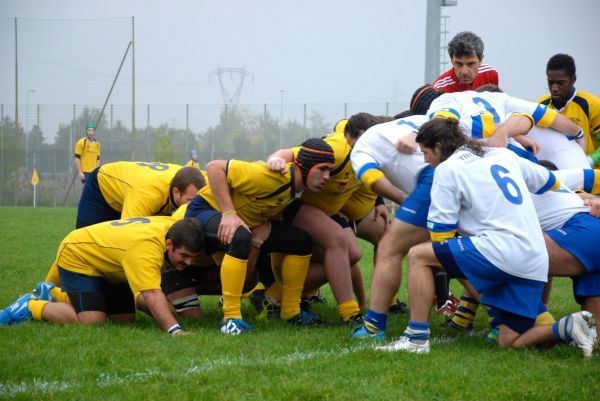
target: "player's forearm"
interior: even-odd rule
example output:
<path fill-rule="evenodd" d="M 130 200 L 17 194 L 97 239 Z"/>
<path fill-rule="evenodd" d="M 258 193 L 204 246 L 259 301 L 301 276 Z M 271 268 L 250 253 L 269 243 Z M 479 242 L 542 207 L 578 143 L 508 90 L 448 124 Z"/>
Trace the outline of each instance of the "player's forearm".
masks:
<path fill-rule="evenodd" d="M 73 160 L 75 160 L 75 166 L 79 174 L 82 174 L 81 163 L 80 159 L 77 157 Z"/>
<path fill-rule="evenodd" d="M 511 115 L 505 122 L 497 128 L 493 136 L 501 135 L 508 138 L 521 134 L 527 133 L 531 129 L 532 125 L 532 119 L 524 115 Z"/>
<path fill-rule="evenodd" d="M 156 321 L 166 332 L 177 323 L 174 312 L 171 305 L 162 291 L 163 290 L 156 289 L 152 290 L 141 291 L 144 299 L 145 304 Z"/>
<path fill-rule="evenodd" d="M 405 197 L 403 193 L 390 182 L 387 178 L 384 177 L 379 179 L 373 183 L 371 188 L 373 192 L 398 204 L 400 204 L 404 201 Z"/>
<path fill-rule="evenodd" d="M 575 136 L 579 133 L 580 127 L 574 123 L 569 119 L 561 114 L 557 114 L 555 118 L 549 127 L 557 131 L 564 133 L 570 134 L 571 136 Z"/>
<path fill-rule="evenodd" d="M 294 160 L 294 155 L 292 150 L 288 149 L 280 149 L 268 156 L 267 161 L 271 159 L 272 158 L 277 157 L 282 159 L 286 161 L 286 162 L 290 162 Z"/>

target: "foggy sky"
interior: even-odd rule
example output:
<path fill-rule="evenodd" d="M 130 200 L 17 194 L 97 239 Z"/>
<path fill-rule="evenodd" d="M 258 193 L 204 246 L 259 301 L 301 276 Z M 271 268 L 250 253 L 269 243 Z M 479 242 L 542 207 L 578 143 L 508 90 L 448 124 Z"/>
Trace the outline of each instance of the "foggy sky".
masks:
<path fill-rule="evenodd" d="M 425 34 L 426 0 L 347 0 L 319 1 L 315 0 L 215 1 L 198 0 L 150 1 L 105 0 L 94 2 L 67 0 L 2 0 L 0 4 L 0 18 L 80 20 L 83 29 L 98 19 L 135 17 L 136 99 L 137 104 L 219 104 L 223 102 L 216 76 L 209 79 L 209 74 L 219 67 L 245 67 L 249 73 L 240 97 L 241 104 L 279 103 L 282 89 L 285 103 L 352 103 L 407 102 L 415 88 L 424 83 Z M 577 88 L 600 95 L 600 81 L 595 74 L 600 70 L 599 53 L 600 24 L 595 23 L 600 12 L 600 2 L 593 0 L 540 0 L 526 1 L 458 0 L 458 6 L 443 9 L 442 14 L 451 16 L 447 21 L 448 40 L 459 31 L 470 30 L 481 36 L 485 43 L 485 61 L 499 69 L 501 87 L 511 95 L 533 100 L 546 93 L 545 65 L 549 57 L 558 52 L 570 53 L 577 62 Z M 127 43 L 129 32 L 120 33 L 126 40 L 111 51 L 118 56 L 109 61 L 100 74 L 90 64 L 73 62 L 65 54 L 65 64 L 50 79 L 40 80 L 39 76 L 52 67 L 42 65 L 21 77 L 21 100 L 26 91 L 35 88 L 35 103 L 84 103 L 97 104 L 103 101 Z M 94 90 L 80 91 L 69 77 L 86 74 L 98 82 Z M 0 94 L 1 103 L 14 103 L 9 87 Z M 61 50 L 60 43 L 54 48 L 36 50 L 34 57 L 44 60 L 44 52 Z M 11 53 L 0 47 L 5 69 L 10 67 Z M 48 26 L 48 34 L 60 28 L 60 20 Z"/>

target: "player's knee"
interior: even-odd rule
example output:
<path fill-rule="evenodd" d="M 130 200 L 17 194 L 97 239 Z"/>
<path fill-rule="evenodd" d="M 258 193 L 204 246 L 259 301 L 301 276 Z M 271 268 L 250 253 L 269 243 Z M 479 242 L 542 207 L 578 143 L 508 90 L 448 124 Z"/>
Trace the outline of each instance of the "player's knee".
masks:
<path fill-rule="evenodd" d="M 247 260 L 251 249 L 251 245 L 252 235 L 245 227 L 240 226 L 236 231 L 232 241 L 227 247 L 226 252 L 229 255 L 238 259 Z"/>
<path fill-rule="evenodd" d="M 174 299 L 170 299 L 170 301 L 173 306 L 178 314 L 180 314 L 185 311 L 187 311 L 191 309 L 200 308 L 200 301 L 197 295 L 194 293 L 186 296 L 178 297 Z"/>

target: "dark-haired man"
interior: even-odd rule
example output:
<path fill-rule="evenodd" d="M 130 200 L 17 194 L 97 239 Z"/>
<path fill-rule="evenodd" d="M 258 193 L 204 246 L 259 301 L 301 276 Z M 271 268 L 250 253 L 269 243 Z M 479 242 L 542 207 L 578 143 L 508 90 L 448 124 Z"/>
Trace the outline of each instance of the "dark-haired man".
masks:
<path fill-rule="evenodd" d="M 549 59 L 546 69 L 549 93 L 539 98 L 537 102 L 547 105 L 567 117 L 583 130 L 586 146 L 584 150 L 587 155 L 592 167 L 600 165 L 600 99 L 592 94 L 575 89 L 574 85 L 576 81 L 576 66 L 573 58 L 566 54 L 556 54 Z"/>
<path fill-rule="evenodd" d="M 450 58 L 452 64 L 452 68 L 443 73 L 434 81 L 433 86 L 437 89 L 447 92 L 457 92 L 469 90 L 474 90 L 483 85 L 489 84 L 498 85 L 499 81 L 498 74 L 495 68 L 486 64 L 482 64 L 484 45 L 480 37 L 471 32 L 465 31 L 455 35 L 453 39 L 449 42 L 447 47 Z"/>
<path fill-rule="evenodd" d="M 123 161 L 105 164 L 92 172 L 89 176 L 83 191 L 78 207 L 76 229 L 101 222 L 120 219 L 158 215 L 169 215 L 180 206 L 190 201 L 205 184 L 205 179 L 201 171 L 194 167 L 183 167 L 179 165 L 154 162 L 136 162 Z"/>
<path fill-rule="evenodd" d="M 176 220 L 170 217 L 140 217 L 106 222 L 72 231 L 60 244 L 54 264 L 58 271 L 63 292 L 68 294 L 69 302 L 51 302 L 45 296 L 27 294 L 0 312 L 0 324 L 7 325 L 33 319 L 61 323 L 100 324 L 109 320 L 122 323 L 134 321 L 136 306 L 142 303 L 163 329 L 171 335 L 180 335 L 184 334 L 176 319 L 175 313 L 161 289 L 161 272 L 166 263 L 176 269 L 181 270 L 190 265 L 204 247 L 204 237 L 201 224 L 193 219 Z"/>
<path fill-rule="evenodd" d="M 291 201 L 300 196 L 303 190 L 320 191 L 327 181 L 335 160 L 332 147 L 321 139 L 311 138 L 303 143 L 295 161 L 286 165 L 285 172 L 273 171 L 263 162 L 252 163 L 236 160 L 214 160 L 207 165 L 209 184 L 198 192 L 187 208 L 185 217 L 194 217 L 203 223 L 207 240 L 207 252 L 225 251 L 221 266 L 221 279 L 224 315 L 221 330 L 224 334 L 237 335 L 249 331 L 252 327 L 242 319 L 240 300 L 247 270 L 251 247 L 262 248 L 272 254 L 272 266 L 275 277 L 281 277 L 283 290 L 281 306 L 281 317 L 292 324 L 307 325 L 315 324 L 318 320 L 316 316 L 300 310 L 300 297 L 312 254 L 312 238 L 303 230 L 287 224 L 273 222 L 270 236 L 264 243 L 253 238 L 251 230 L 281 213 Z"/>

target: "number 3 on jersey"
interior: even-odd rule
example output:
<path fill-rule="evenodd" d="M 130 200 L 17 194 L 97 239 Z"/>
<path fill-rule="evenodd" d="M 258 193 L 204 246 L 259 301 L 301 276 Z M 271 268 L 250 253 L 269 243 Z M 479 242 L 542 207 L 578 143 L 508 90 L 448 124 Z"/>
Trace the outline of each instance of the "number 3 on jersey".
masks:
<path fill-rule="evenodd" d="M 491 174 L 498 186 L 501 190 L 505 198 L 510 202 L 514 204 L 518 205 L 522 204 L 523 200 L 522 194 L 518 186 L 515 181 L 508 176 L 509 170 L 499 165 L 491 165 L 490 170 Z"/>

